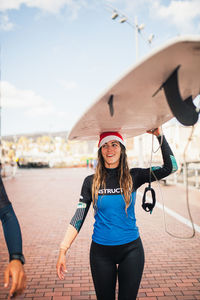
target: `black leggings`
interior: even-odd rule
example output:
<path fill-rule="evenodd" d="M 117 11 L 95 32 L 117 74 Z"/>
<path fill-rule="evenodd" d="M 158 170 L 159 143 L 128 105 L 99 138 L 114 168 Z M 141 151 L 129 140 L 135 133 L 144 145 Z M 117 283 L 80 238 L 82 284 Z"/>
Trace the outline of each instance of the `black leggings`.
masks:
<path fill-rule="evenodd" d="M 115 300 L 116 282 L 118 276 L 118 283 L 119 287 L 118 296 L 118 300 L 132 300 L 136 299 L 140 283 L 142 276 L 144 265 L 144 252 L 141 240 L 139 237 L 138 239 L 134 241 L 127 244 L 114 246 L 106 246 L 98 244 L 92 241 L 90 251 L 90 263 L 93 280 L 97 297 L 98 300 Z"/>

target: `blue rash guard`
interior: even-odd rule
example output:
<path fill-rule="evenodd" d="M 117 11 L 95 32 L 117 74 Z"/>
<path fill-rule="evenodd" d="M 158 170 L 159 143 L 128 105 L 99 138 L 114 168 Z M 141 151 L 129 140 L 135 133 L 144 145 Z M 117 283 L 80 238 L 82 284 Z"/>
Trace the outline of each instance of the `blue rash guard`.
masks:
<path fill-rule="evenodd" d="M 98 244 L 107 245 L 122 245 L 136 240 L 139 236 L 139 231 L 136 223 L 135 210 L 134 210 L 136 198 L 136 192 L 139 187 L 146 182 L 159 180 L 176 171 L 177 167 L 176 161 L 170 148 L 164 136 L 163 137 L 161 148 L 164 163 L 162 167 L 142 168 L 133 168 L 129 170 L 133 181 L 133 188 L 131 202 L 127 210 L 127 214 L 125 211 L 125 204 L 123 194 L 123 190 L 121 194 L 119 183 L 119 168 L 113 169 L 106 169 L 106 189 L 99 189 L 97 202 L 94 208 L 95 213 L 94 232 L 93 230 L 92 240 Z M 94 175 L 86 177 L 83 184 L 79 203 L 76 211 L 70 223 L 78 231 L 80 230 L 92 202 L 92 184 Z M 158 137 L 159 143 L 161 143 L 161 137 Z"/>
<path fill-rule="evenodd" d="M 121 194 L 120 188 L 112 188 L 111 187 L 104 190 L 99 190 L 105 194 L 99 194 L 96 207 L 95 208 L 95 218 L 94 229 L 92 239 L 96 243 L 104 245 L 120 245 L 128 243 L 131 241 L 136 240 L 139 236 L 139 231 L 136 225 L 135 208 L 136 192 L 132 192 L 131 199 L 131 203 L 128 208 L 126 214 L 125 207 L 125 202 L 123 197 Z M 115 179 L 118 178 L 118 168 L 114 169 L 107 169 L 107 180 L 111 183 L 115 184 Z"/>
<path fill-rule="evenodd" d="M 23 256 L 22 251 L 22 238 L 19 223 L 16 216 L 11 203 L 9 200 L 2 181 L 1 176 L 0 177 L 0 219 L 2 223 L 5 239 L 7 246 L 9 252 L 10 260 L 15 259 L 16 255 L 20 257 Z"/>

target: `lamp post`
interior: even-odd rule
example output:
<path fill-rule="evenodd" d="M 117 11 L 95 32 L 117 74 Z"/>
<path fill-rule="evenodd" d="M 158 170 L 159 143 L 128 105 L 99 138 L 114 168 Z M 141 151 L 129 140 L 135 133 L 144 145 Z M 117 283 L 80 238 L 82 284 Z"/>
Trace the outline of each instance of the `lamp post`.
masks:
<path fill-rule="evenodd" d="M 145 26 L 144 24 L 138 24 L 137 16 L 135 16 L 134 23 L 130 22 L 128 17 L 123 14 L 121 14 L 118 10 L 114 9 L 112 9 L 112 13 L 111 18 L 113 20 L 117 20 L 115 19 L 120 18 L 119 21 L 119 23 L 126 23 L 133 28 L 134 28 L 135 32 L 135 41 L 136 57 L 136 61 L 138 60 L 139 56 L 139 49 L 138 38 L 138 34 L 142 34 L 140 33 L 144 30 Z M 145 37 L 146 42 L 147 42 L 150 46 L 154 37 L 154 34 L 151 34 L 147 37 L 149 38 Z"/>
<path fill-rule="evenodd" d="M 136 62 L 138 61 L 139 57 L 139 50 L 138 35 L 141 34 L 141 33 L 145 26 L 144 24 L 140 24 L 139 26 L 137 16 L 135 16 L 134 23 L 132 24 L 126 16 L 121 14 L 118 10 L 114 9 L 113 9 L 111 18 L 114 20 L 118 18 L 118 17 L 120 18 L 119 21 L 121 23 L 126 23 L 132 27 L 135 31 L 135 44 L 136 58 Z M 139 165 L 142 166 L 144 162 L 143 151 L 143 137 L 140 135 L 138 140 L 139 144 Z M 154 37 L 154 36 L 152 33 L 146 40 L 150 46 Z"/>

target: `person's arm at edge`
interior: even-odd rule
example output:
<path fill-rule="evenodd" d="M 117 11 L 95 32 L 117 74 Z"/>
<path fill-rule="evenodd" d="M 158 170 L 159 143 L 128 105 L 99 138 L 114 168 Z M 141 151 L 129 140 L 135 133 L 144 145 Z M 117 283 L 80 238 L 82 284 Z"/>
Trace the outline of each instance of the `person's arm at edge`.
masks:
<path fill-rule="evenodd" d="M 9 283 L 9 277 L 12 277 L 12 282 L 11 287 L 9 292 L 9 296 L 18 295 L 22 293 L 26 286 L 26 278 L 24 270 L 22 263 L 24 263 L 24 258 L 22 252 L 22 242 L 20 226 L 11 203 L 9 200 L 6 192 L 1 177 L 0 180 L 0 190 L 1 198 L 0 219 L 1 219 L 6 243 L 9 253 L 10 261 L 4 272 L 4 287 L 8 289 Z"/>
<path fill-rule="evenodd" d="M 7 203 L 9 204 L 0 209 L 0 218 L 2 222 L 2 225 L 5 239 L 9 254 L 9 259 L 10 261 L 17 258 L 15 257 L 18 255 L 19 260 L 22 255 L 22 238 L 20 226 L 16 215 L 11 203 Z"/>
<path fill-rule="evenodd" d="M 7 288 L 8 288 L 9 284 L 9 277 L 12 277 L 12 282 L 11 287 L 9 291 L 9 297 L 11 297 L 21 295 L 26 287 L 26 277 L 23 265 L 19 259 L 15 259 L 11 260 L 5 270 L 4 275 L 4 287 Z"/>

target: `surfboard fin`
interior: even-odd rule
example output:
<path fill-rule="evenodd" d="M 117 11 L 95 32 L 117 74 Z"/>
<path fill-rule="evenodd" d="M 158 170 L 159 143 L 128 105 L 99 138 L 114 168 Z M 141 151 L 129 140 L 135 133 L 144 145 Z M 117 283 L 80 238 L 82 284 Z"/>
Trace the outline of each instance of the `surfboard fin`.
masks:
<path fill-rule="evenodd" d="M 114 115 L 114 110 L 113 101 L 114 95 L 111 94 L 108 101 L 109 109 L 109 110 L 111 117 Z"/>
<path fill-rule="evenodd" d="M 160 88 L 163 88 L 169 106 L 173 114 L 177 119 L 180 123 L 186 126 L 191 126 L 195 124 L 198 120 L 199 112 L 197 108 L 193 103 L 192 95 L 191 97 L 190 95 L 187 99 L 183 100 L 180 94 L 178 83 L 178 71 L 180 67 L 180 65 L 176 67 L 176 68 L 168 78 L 163 84 Z"/>

